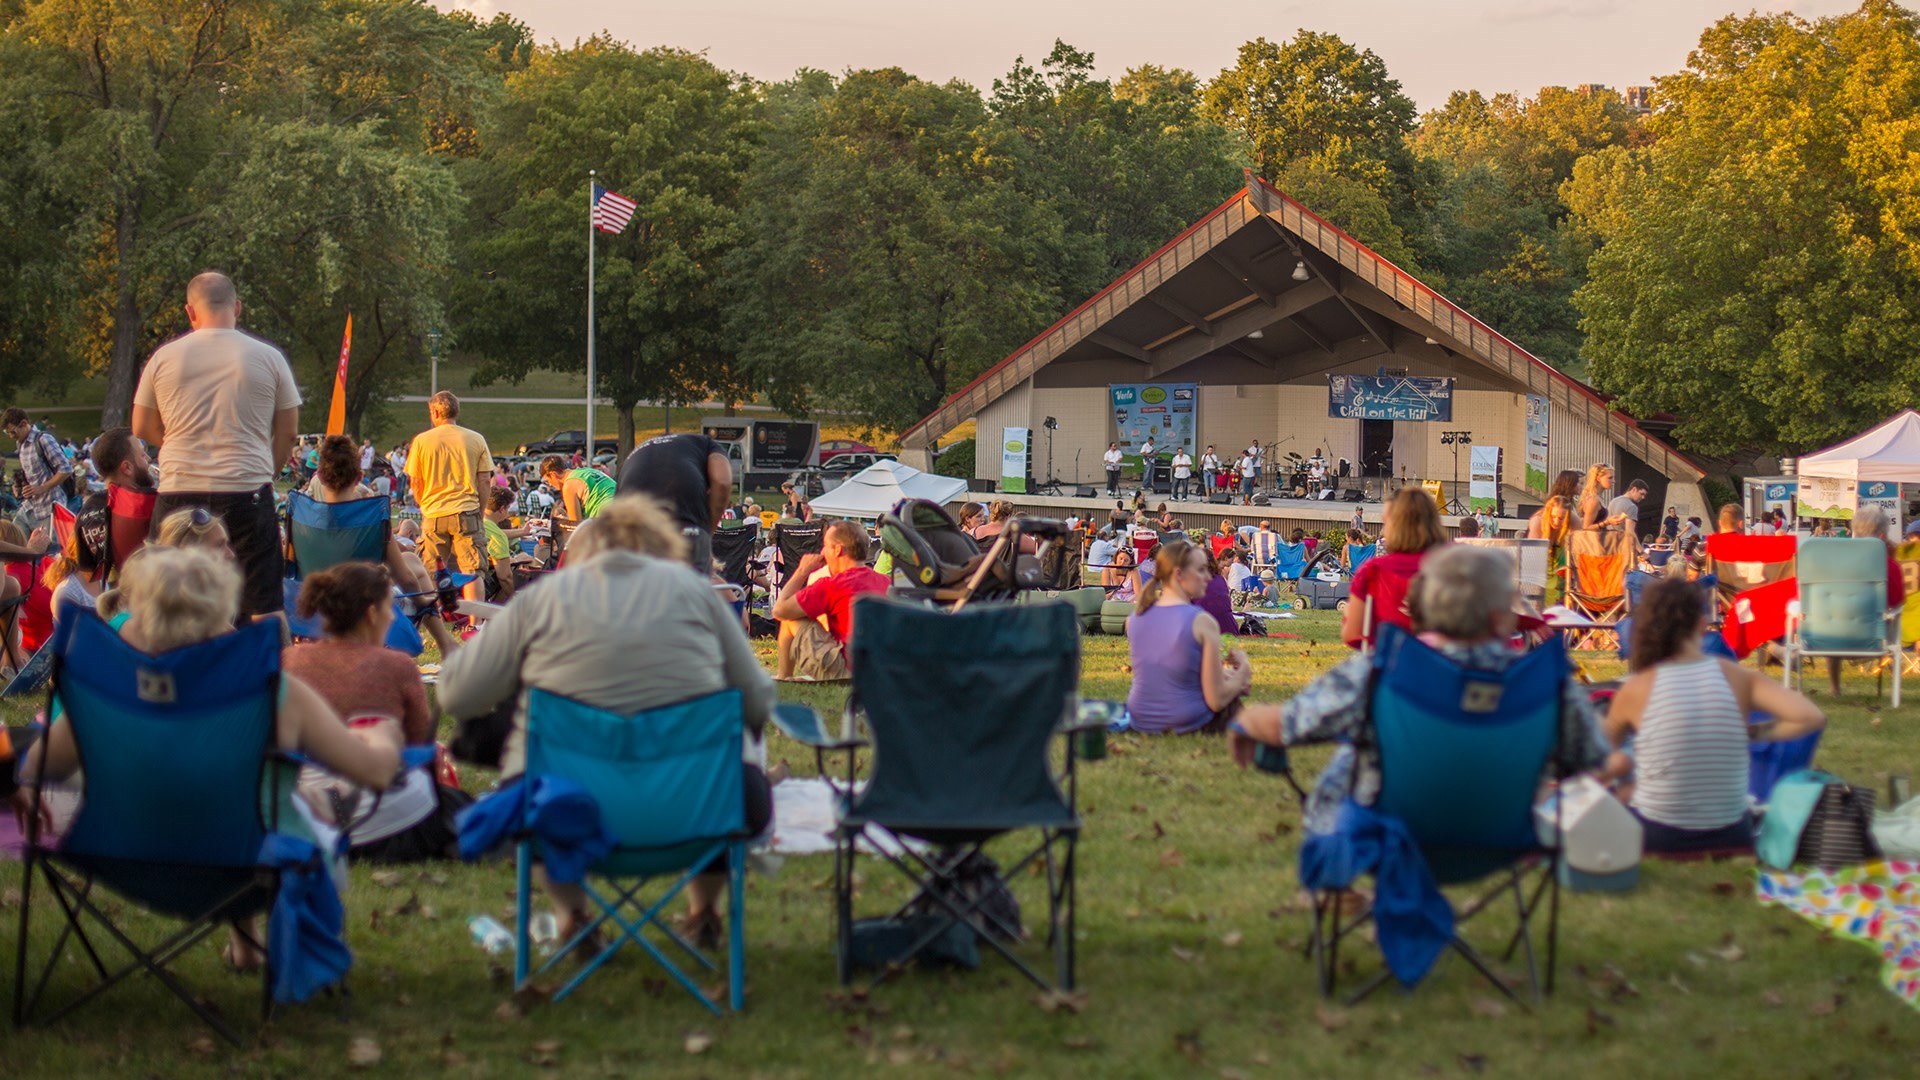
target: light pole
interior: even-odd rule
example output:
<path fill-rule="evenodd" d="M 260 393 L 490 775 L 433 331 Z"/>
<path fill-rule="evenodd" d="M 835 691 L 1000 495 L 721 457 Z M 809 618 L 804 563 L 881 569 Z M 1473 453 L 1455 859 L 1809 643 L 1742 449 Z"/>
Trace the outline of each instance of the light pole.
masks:
<path fill-rule="evenodd" d="M 437 328 L 429 331 L 428 335 L 430 346 L 430 396 L 437 393 L 437 374 L 438 354 L 442 336 L 441 332 Z"/>

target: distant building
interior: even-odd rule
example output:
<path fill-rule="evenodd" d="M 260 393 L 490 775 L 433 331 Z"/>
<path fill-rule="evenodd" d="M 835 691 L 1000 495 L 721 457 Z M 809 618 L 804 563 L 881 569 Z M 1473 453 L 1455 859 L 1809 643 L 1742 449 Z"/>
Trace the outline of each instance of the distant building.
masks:
<path fill-rule="evenodd" d="M 1637 112 L 1642 114 L 1650 112 L 1653 88 L 1649 86 L 1629 86 L 1626 91 L 1624 100 L 1628 106 Z"/>
<path fill-rule="evenodd" d="M 1606 84 L 1592 83 L 1577 84 L 1575 91 L 1584 97 L 1590 97 L 1600 94 L 1609 92 L 1610 88 Z"/>

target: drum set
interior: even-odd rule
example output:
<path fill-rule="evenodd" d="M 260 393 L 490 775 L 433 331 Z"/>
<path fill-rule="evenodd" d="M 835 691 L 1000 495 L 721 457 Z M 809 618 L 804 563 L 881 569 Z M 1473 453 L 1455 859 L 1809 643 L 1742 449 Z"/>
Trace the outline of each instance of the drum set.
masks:
<path fill-rule="evenodd" d="M 1311 457 L 1305 457 L 1294 451 L 1286 455 L 1286 489 L 1293 498 L 1315 500 L 1328 499 L 1338 487 L 1338 469 L 1317 449 Z"/>

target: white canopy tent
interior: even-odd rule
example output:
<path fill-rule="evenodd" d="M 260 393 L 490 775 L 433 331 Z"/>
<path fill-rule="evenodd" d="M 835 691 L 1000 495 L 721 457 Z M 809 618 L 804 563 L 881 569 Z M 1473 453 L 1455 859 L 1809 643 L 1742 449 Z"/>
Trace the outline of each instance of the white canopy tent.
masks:
<path fill-rule="evenodd" d="M 854 475 L 838 487 L 811 501 L 817 516 L 873 519 L 891 511 L 900 500 L 907 498 L 921 498 L 943 505 L 966 493 L 966 480 L 927 473 L 893 460 L 881 460 Z"/>
<path fill-rule="evenodd" d="M 1920 483 L 1920 412 L 1908 409 L 1864 433 L 1837 445 L 1799 458 L 1795 470 L 1800 477 L 1828 478 L 1859 482 L 1878 481 Z"/>

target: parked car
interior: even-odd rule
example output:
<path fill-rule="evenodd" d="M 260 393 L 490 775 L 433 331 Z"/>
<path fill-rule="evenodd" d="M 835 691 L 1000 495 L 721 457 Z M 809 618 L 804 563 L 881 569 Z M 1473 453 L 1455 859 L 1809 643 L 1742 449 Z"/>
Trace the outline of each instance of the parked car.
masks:
<path fill-rule="evenodd" d="M 570 455 L 582 449 L 585 442 L 584 429 L 569 429 L 554 432 L 548 439 L 521 444 L 516 448 L 515 453 L 522 456 L 552 454 Z M 594 447 L 595 453 L 618 453 L 618 441 L 616 437 L 596 436 Z"/>
<path fill-rule="evenodd" d="M 825 465 L 829 460 L 846 453 L 861 453 L 872 454 L 878 452 L 876 448 L 852 439 L 830 439 L 820 442 L 816 455 L 816 464 Z"/>
<path fill-rule="evenodd" d="M 831 481 L 844 479 L 867 468 L 876 462 L 897 460 L 896 455 L 869 451 L 847 451 L 838 454 L 821 466 L 819 471 L 823 478 Z"/>

